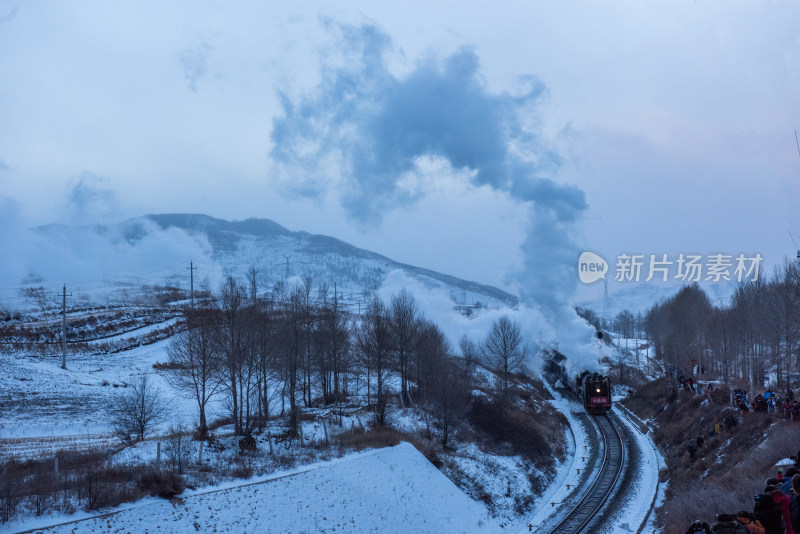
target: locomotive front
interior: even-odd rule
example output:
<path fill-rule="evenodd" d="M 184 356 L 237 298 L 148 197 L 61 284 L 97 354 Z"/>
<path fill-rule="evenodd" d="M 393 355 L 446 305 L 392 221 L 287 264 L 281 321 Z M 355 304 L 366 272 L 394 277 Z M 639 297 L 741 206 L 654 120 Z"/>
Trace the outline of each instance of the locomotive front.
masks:
<path fill-rule="evenodd" d="M 584 407 L 591 413 L 604 413 L 611 409 L 611 389 L 609 377 L 598 374 L 594 374 L 585 377 L 583 390 L 584 394 Z"/>

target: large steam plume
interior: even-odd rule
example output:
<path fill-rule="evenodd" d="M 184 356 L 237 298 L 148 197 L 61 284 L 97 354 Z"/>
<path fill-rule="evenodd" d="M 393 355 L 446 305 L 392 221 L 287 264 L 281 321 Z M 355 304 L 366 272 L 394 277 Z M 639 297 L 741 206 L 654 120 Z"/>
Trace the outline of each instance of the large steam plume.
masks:
<path fill-rule="evenodd" d="M 313 91 L 295 99 L 280 93 L 284 115 L 274 120 L 272 156 L 285 189 L 295 196 L 322 197 L 335 190 L 350 217 L 364 224 L 377 223 L 386 210 L 415 201 L 423 192 L 407 186 L 407 176 L 424 173 L 419 163 L 427 158 L 444 158 L 476 187 L 487 185 L 530 205 L 529 228 L 522 247 L 524 258 L 522 268 L 514 274 L 523 304 L 538 308 L 551 324 L 540 325 L 539 334 L 579 352 L 591 334 L 567 305 L 575 284 L 575 266 L 579 252 L 575 239 L 575 226 L 587 206 L 583 191 L 573 186 L 560 184 L 547 177 L 557 172 L 560 156 L 544 141 L 534 117 L 545 86 L 531 75 L 522 79 L 527 89 L 518 94 L 490 92 L 481 76 L 479 57 L 472 48 L 462 48 L 448 57 L 426 56 L 404 77 L 392 74 L 386 62 L 393 46 L 390 38 L 375 25 L 350 26 L 323 21 L 334 37 L 341 57 L 328 59 L 322 67 L 320 83 Z"/>

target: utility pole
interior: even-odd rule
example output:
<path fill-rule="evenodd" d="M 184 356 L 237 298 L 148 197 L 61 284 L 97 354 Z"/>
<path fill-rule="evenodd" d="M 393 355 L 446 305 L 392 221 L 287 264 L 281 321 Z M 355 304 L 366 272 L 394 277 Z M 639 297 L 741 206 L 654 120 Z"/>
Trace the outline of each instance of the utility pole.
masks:
<path fill-rule="evenodd" d="M 285 279 L 286 277 L 287 279 L 290 275 L 290 265 L 289 261 L 292 255 L 291 254 L 289 255 L 283 255 L 286 261 Z"/>
<path fill-rule="evenodd" d="M 194 309 L 194 305 L 193 282 L 193 271 L 197 269 L 197 267 L 193 266 L 193 262 L 190 261 L 190 267 L 186 268 L 191 271 L 190 272 L 190 292 L 191 306 L 192 312 Z"/>
<path fill-rule="evenodd" d="M 608 296 L 607 285 L 607 280 L 608 279 L 604 278 L 604 286 L 603 309 L 603 314 L 601 322 L 601 331 L 604 327 L 607 331 L 608 328 L 606 315 L 607 313 Z"/>
<path fill-rule="evenodd" d="M 256 273 L 256 271 L 254 265 L 251 269 L 252 281 L 251 279 L 252 291 L 252 298 L 254 306 L 256 304 L 257 296 Z"/>
<path fill-rule="evenodd" d="M 62 369 L 66 370 L 66 349 L 67 341 L 66 318 L 66 296 L 72 296 L 72 294 L 67 295 L 66 290 L 66 284 L 64 284 L 62 294 L 63 299 L 62 302 Z"/>
<path fill-rule="evenodd" d="M 797 130 L 795 130 L 796 145 L 797 145 L 798 153 L 800 156 L 800 139 L 798 139 L 798 137 Z"/>

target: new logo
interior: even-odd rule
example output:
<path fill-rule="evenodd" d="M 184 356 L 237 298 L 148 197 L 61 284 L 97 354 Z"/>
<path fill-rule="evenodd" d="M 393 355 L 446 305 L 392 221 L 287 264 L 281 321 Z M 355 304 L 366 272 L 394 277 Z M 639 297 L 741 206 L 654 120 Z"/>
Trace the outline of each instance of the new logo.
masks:
<path fill-rule="evenodd" d="M 581 283 L 589 284 L 605 277 L 608 270 L 608 265 L 604 258 L 592 252 L 586 251 L 580 255 L 578 263 L 578 272 Z"/>

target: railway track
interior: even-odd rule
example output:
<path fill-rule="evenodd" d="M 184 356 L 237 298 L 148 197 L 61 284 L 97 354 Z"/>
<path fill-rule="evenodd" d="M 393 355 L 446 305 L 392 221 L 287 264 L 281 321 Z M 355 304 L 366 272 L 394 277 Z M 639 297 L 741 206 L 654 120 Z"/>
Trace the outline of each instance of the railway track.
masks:
<path fill-rule="evenodd" d="M 600 513 L 616 488 L 622 476 L 625 462 L 626 450 L 623 438 L 616 425 L 609 415 L 596 416 L 594 420 L 598 426 L 603 442 L 603 456 L 600 468 L 589 489 L 569 514 L 551 531 L 555 534 L 574 534 L 585 531 Z"/>

